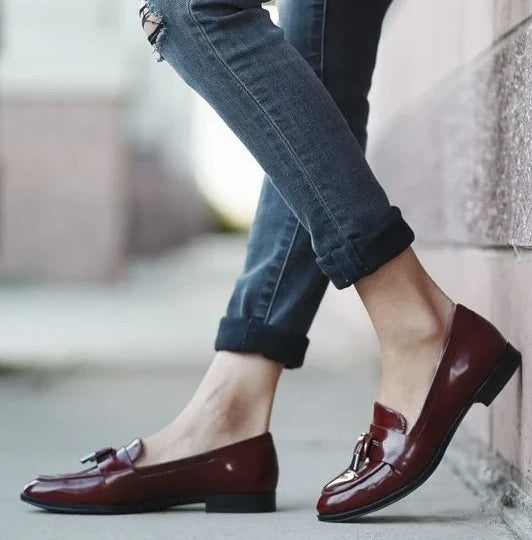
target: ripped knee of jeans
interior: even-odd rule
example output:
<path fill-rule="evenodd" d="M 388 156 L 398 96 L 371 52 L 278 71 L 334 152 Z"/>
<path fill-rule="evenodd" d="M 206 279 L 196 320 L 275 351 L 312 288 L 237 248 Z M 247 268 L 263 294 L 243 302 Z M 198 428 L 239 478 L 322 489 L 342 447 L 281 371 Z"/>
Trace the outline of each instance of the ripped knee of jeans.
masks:
<path fill-rule="evenodd" d="M 160 52 L 160 42 L 164 34 L 165 26 L 163 17 L 155 12 L 149 1 L 142 0 L 140 9 L 139 10 L 139 18 L 140 16 L 142 26 L 147 36 L 149 43 L 153 46 L 154 50 L 158 55 L 158 61 L 162 61 L 163 59 Z"/>

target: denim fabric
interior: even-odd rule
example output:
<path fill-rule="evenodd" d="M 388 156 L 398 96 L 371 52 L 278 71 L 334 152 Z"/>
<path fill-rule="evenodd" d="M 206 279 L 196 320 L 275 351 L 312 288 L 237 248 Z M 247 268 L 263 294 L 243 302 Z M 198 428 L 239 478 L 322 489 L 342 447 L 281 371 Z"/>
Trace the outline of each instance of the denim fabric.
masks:
<path fill-rule="evenodd" d="M 163 19 L 165 30 L 158 42 L 160 53 L 194 89 L 205 97 L 253 153 L 268 175 L 250 237 L 247 261 L 220 329 L 215 348 L 259 352 L 292 368 L 301 365 L 307 344 L 306 334 L 329 280 L 339 288 L 347 287 L 402 252 L 413 241 L 413 234 L 396 207 L 392 208 L 366 162 L 361 148 L 365 143 L 365 125 L 367 118 L 367 92 L 369 88 L 381 23 L 388 2 L 368 2 L 348 0 L 334 2 L 298 0 L 287 1 L 280 7 L 286 36 L 271 23 L 259 0 L 153 0 L 150 5 Z M 333 100 L 334 97 L 345 115 L 344 120 Z M 331 90 L 332 98 L 320 81 L 320 77 Z"/>
<path fill-rule="evenodd" d="M 215 346 L 216 350 L 228 350 L 260 353 L 291 368 L 302 366 L 308 343 L 307 335 L 329 282 L 316 263 L 310 237 L 274 187 L 267 176 L 263 186 L 255 219 L 249 235 L 247 253 L 244 268 L 235 286 L 225 317 L 221 320 Z M 362 148 L 366 147 L 369 106 L 367 98 L 370 88 L 382 22 L 391 0 L 336 0 L 328 3 L 324 0 L 283 0 L 279 2 L 280 24 L 285 33 L 285 37 L 300 53 L 328 89 Z"/>

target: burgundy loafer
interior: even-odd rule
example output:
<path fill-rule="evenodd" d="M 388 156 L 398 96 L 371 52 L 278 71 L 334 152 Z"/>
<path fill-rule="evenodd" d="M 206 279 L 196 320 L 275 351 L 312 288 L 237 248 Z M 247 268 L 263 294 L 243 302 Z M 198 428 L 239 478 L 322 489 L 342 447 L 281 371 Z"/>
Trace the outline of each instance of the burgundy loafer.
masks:
<path fill-rule="evenodd" d="M 94 466 L 76 474 L 52 476 L 41 476 L 24 487 L 21 500 L 47 510 L 58 512 L 92 514 L 114 514 L 159 511 L 175 506 L 196 503 L 205 503 L 206 512 L 265 512 L 276 511 L 275 492 L 278 479 L 278 463 L 275 449 L 270 432 L 265 434 L 193 457 L 151 466 L 135 467 L 135 462 L 142 453 L 142 442 L 139 438 L 127 446 L 116 450 L 108 447 L 82 459 L 83 463 L 94 462 Z"/>
<path fill-rule="evenodd" d="M 521 355 L 501 335 L 491 324 L 478 315 L 458 304 L 452 326 L 430 389 L 418 420 L 408 432 L 405 418 L 398 412 L 375 402 L 373 422 L 368 432 L 361 435 L 357 442 L 350 467 L 324 487 L 317 506 L 319 519 L 323 521 L 345 522 L 380 509 L 404 497 L 421 485 L 435 470 L 462 419 L 473 404 L 479 402 L 488 406 L 510 379 L 521 363 Z"/>

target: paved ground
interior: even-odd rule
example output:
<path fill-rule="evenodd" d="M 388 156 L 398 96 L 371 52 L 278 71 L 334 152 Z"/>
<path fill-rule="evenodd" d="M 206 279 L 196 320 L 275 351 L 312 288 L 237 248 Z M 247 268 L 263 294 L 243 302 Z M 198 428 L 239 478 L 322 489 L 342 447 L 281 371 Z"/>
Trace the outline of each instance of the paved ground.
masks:
<path fill-rule="evenodd" d="M 155 260 L 133 262 L 119 283 L 96 286 L 70 285 L 58 286 L 28 282 L 0 283 L 0 364 L 20 366 L 66 366 L 90 364 L 139 366 L 154 365 L 206 365 L 211 354 L 215 332 L 243 259 L 244 237 L 214 236 L 203 237 L 195 243 Z M 348 318 L 338 309 L 345 310 L 341 297 L 354 295 L 347 291 L 340 293 L 331 289 L 329 297 L 320 310 L 319 324 L 314 334 L 310 363 L 322 364 L 325 356 L 329 365 L 340 366 L 351 359 L 344 352 L 352 347 L 354 338 L 358 344 L 356 353 L 364 358 L 376 354 L 367 317 L 355 301 Z M 338 325 L 349 331 L 338 332 Z M 332 332 L 335 340 L 327 339 Z"/>
<path fill-rule="evenodd" d="M 206 515 L 200 506 L 138 516 L 110 517 L 59 516 L 43 512 L 18 502 L 18 491 L 35 473 L 74 470 L 79 466 L 75 458 L 102 446 L 122 444 L 159 426 L 183 406 L 199 380 L 210 353 L 213 332 L 242 251 L 242 243 L 211 240 L 164 261 L 137 267 L 118 288 L 63 289 L 21 286 L 0 288 L 0 346 L 8 367 L 0 375 L 0 539 L 110 539 L 269 539 L 385 538 L 432 539 L 515 539 L 498 516 L 483 512 L 481 502 L 472 495 L 445 460 L 430 481 L 405 500 L 355 524 L 323 524 L 316 521 L 314 507 L 321 486 L 347 464 L 355 437 L 368 426 L 377 373 L 374 362 L 369 362 L 374 346 L 362 312 L 356 312 L 357 328 L 338 324 L 340 316 L 334 295 L 329 297 L 316 325 L 307 368 L 283 376 L 272 425 L 281 461 L 281 481 L 278 493 L 279 512 L 269 515 Z M 44 355 L 32 344 L 34 333 Z M 63 357 L 50 363 L 63 347 Z"/>

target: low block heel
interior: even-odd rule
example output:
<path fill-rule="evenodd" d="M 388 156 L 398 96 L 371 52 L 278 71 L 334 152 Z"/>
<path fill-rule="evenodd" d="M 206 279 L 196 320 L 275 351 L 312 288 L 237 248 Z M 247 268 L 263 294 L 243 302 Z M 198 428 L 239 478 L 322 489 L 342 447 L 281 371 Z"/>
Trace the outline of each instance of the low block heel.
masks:
<path fill-rule="evenodd" d="M 485 406 L 489 406 L 511 378 L 520 365 L 522 360 L 521 353 L 514 348 L 510 343 L 508 343 L 503 357 L 498 363 L 477 393 L 475 401 L 479 403 L 483 403 Z"/>
<path fill-rule="evenodd" d="M 265 493 L 238 494 L 224 495 L 214 495 L 206 498 L 206 512 L 211 513 L 253 513 L 274 512 L 276 509 L 276 496 L 275 492 L 269 492 Z"/>

